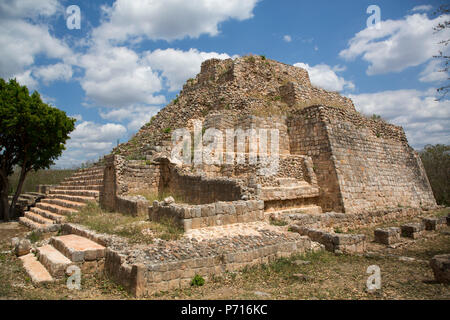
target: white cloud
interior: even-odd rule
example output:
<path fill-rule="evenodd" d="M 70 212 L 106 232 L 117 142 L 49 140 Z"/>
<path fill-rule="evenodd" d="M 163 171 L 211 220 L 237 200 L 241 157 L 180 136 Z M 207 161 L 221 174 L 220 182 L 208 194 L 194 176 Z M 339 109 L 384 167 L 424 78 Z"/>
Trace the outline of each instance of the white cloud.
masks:
<path fill-rule="evenodd" d="M 285 35 L 283 38 L 284 41 L 289 43 L 290 41 L 291 43 L 292 39 L 290 35 Z"/>
<path fill-rule="evenodd" d="M 201 63 L 205 60 L 213 58 L 224 59 L 230 58 L 230 56 L 224 53 L 220 54 L 215 52 L 200 52 L 196 49 L 191 49 L 188 51 L 184 51 L 170 48 L 164 50 L 158 49 L 152 52 L 149 52 L 146 56 L 146 60 L 153 69 L 162 71 L 162 76 L 166 78 L 170 91 L 175 91 L 180 90 L 185 81 L 200 72 Z"/>
<path fill-rule="evenodd" d="M 150 121 L 151 117 L 155 115 L 160 109 L 159 107 L 151 106 L 132 106 L 123 108 L 104 111 L 100 111 L 100 116 L 104 119 L 121 122 L 127 122 L 127 127 L 130 132 L 135 132 L 139 130 L 144 124 Z"/>
<path fill-rule="evenodd" d="M 81 85 L 89 99 L 91 99 L 100 106 L 109 107 L 120 107 L 129 106 L 135 104 L 158 104 L 166 102 L 164 96 L 155 96 L 154 93 L 159 92 L 162 88 L 161 80 L 144 59 L 131 49 L 124 47 L 95 47 L 88 53 L 80 57 L 78 64 L 85 69 L 85 75 L 81 81 Z"/>
<path fill-rule="evenodd" d="M 124 41 L 133 39 L 173 40 L 188 37 L 196 38 L 203 34 L 214 36 L 219 33 L 218 27 L 220 23 L 230 19 L 245 20 L 253 17 L 253 10 L 258 0 L 193 0 L 189 1 L 181 0 L 149 1 L 145 0 L 116 0 L 112 6 L 102 6 L 106 19 L 92 34 L 98 40 L 111 40 Z"/>
<path fill-rule="evenodd" d="M 30 92 L 36 89 L 38 85 L 38 82 L 32 77 L 31 70 L 28 70 L 10 77 L 11 78 L 15 78 L 18 83 L 23 86 L 26 86 Z"/>
<path fill-rule="evenodd" d="M 392 123 L 403 127 L 410 143 L 414 147 L 418 149 L 427 144 L 435 144 L 439 143 L 450 144 L 450 100 L 436 101 L 434 88 L 424 92 L 416 90 L 403 90 L 385 91 L 376 93 L 368 94 L 348 95 L 354 102 L 357 110 L 368 115 L 377 114 Z"/>
<path fill-rule="evenodd" d="M 359 32 L 350 40 L 346 49 L 341 51 L 339 56 L 347 60 L 351 60 L 360 56 L 370 64 L 367 70 L 367 75 L 383 74 L 391 72 L 399 72 L 409 67 L 417 66 L 431 59 L 443 47 L 438 44 L 439 41 L 450 37 L 450 29 L 446 29 L 436 34 L 433 29 L 438 23 L 449 19 L 450 15 L 447 15 L 433 19 L 429 19 L 426 14 L 407 15 L 404 19 L 398 20 L 390 20 L 382 21 L 380 29 L 372 28 L 367 28 Z"/>
<path fill-rule="evenodd" d="M 425 11 L 429 11 L 433 9 L 433 6 L 431 5 L 418 5 L 420 6 L 416 6 L 410 11 L 414 12 Z"/>
<path fill-rule="evenodd" d="M 56 80 L 62 80 L 67 81 L 71 79 L 73 74 L 72 66 L 62 63 L 57 63 L 57 64 L 40 67 L 33 71 L 33 75 L 48 84 L 49 83 Z"/>
<path fill-rule="evenodd" d="M 331 91 L 354 90 L 355 86 L 353 82 L 345 80 L 344 78 L 337 75 L 336 72 L 344 71 L 346 67 L 339 66 L 339 65 L 332 68 L 325 64 L 319 64 L 315 66 L 310 66 L 304 63 L 297 63 L 293 65 L 307 70 L 312 84 L 327 90 Z"/>
<path fill-rule="evenodd" d="M 117 140 L 121 138 L 127 131 L 125 127 L 119 124 L 109 123 L 103 125 L 88 121 L 84 121 L 79 124 L 77 124 L 75 130 L 70 135 L 71 139 L 69 139 L 66 145 L 66 149 L 63 153 L 60 159 L 55 162 L 58 167 L 67 167 L 76 166 L 88 160 L 96 160 L 105 154 L 109 153 L 116 144 Z"/>
<path fill-rule="evenodd" d="M 0 56 L 0 76 L 5 77 L 9 77 L 22 72 L 28 67 L 34 64 L 36 55 L 42 54 L 49 58 L 63 59 L 71 55 L 72 53 L 69 47 L 61 41 L 55 38 L 50 35 L 47 26 L 40 25 L 36 25 L 20 20 L 0 19 L 0 46 L 2 49 L 2 53 Z"/>
<path fill-rule="evenodd" d="M 40 16 L 51 16 L 61 10 L 61 6 L 57 0 L 3 0 L 0 4 L 0 17 L 5 18 L 30 18 L 34 19 Z"/>
<path fill-rule="evenodd" d="M 421 72 L 419 76 L 420 76 L 419 81 L 424 82 L 438 82 L 446 80 L 448 78 L 448 74 L 445 72 L 439 71 L 445 68 L 442 65 L 442 61 L 436 60 L 438 59 L 432 59 L 427 65 L 425 69 Z"/>

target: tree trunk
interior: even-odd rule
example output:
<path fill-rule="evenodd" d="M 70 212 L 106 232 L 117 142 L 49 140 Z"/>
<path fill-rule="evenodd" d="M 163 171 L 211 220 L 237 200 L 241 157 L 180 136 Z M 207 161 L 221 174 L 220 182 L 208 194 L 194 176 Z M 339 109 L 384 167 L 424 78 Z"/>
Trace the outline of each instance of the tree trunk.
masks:
<path fill-rule="evenodd" d="M 9 185 L 9 181 L 7 175 L 2 171 L 4 170 L 0 170 L 0 220 L 9 221 L 9 208 L 8 199 Z"/>
<path fill-rule="evenodd" d="M 9 216 L 10 218 L 14 218 L 15 216 L 15 207 L 17 200 L 20 195 L 22 191 L 23 184 L 27 175 L 28 171 L 22 167 L 17 188 L 11 203 L 9 210 Z M 23 164 L 26 165 L 26 163 Z"/>

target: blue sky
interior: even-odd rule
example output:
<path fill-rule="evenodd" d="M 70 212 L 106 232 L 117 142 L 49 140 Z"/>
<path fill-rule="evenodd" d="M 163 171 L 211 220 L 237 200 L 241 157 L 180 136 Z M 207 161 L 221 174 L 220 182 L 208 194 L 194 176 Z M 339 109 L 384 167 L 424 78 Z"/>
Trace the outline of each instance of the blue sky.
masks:
<path fill-rule="evenodd" d="M 33 90 L 38 90 L 46 101 L 78 119 L 64 155 L 56 162 L 59 167 L 70 167 L 109 153 L 118 140 L 125 142 L 146 122 L 177 94 L 185 80 L 196 75 L 203 60 L 214 57 L 224 58 L 253 54 L 263 54 L 272 59 L 308 69 L 313 85 L 339 92 L 353 99 L 358 110 L 367 114 L 379 114 L 392 123 L 403 126 L 411 145 L 418 149 L 429 143 L 450 143 L 450 103 L 448 99 L 436 101 L 436 88 L 443 84 L 448 75 L 439 71 L 438 60 L 431 58 L 443 47 L 438 45 L 439 40 L 450 38 L 449 29 L 435 34 L 432 28 L 439 22 L 450 17 L 437 17 L 432 13 L 445 1 L 422 1 L 418 0 L 376 1 L 348 0 L 339 1 L 209 0 L 167 0 L 163 1 L 135 0 L 131 1 L 1 0 L 0 5 L 0 77 L 15 78 Z M 65 11 L 71 5 L 78 5 L 81 13 L 80 29 L 68 29 L 66 22 L 70 15 Z M 369 28 L 367 8 L 376 4 L 380 10 L 381 22 L 378 28 Z"/>

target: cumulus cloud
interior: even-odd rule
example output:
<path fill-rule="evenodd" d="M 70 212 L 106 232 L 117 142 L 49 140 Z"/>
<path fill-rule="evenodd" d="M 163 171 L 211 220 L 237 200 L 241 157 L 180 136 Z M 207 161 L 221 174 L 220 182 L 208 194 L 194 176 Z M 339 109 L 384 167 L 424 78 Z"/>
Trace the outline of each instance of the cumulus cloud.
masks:
<path fill-rule="evenodd" d="M 0 17 L 5 18 L 24 18 L 35 19 L 41 17 L 46 17 L 51 16 L 62 10 L 58 0 L 3 0 L 0 4 Z"/>
<path fill-rule="evenodd" d="M 414 148 L 419 149 L 428 144 L 435 144 L 439 143 L 450 144 L 450 100 L 435 101 L 435 89 L 431 89 L 427 91 L 411 90 L 400 90 L 386 91 L 368 94 L 348 95 L 353 100 L 358 111 L 368 115 L 377 114 L 392 123 L 403 127 L 410 143 Z"/>
<path fill-rule="evenodd" d="M 66 81 L 72 78 L 73 72 L 72 68 L 70 65 L 62 63 L 57 63 L 57 64 L 40 67 L 33 71 L 33 75 L 38 78 L 43 80 L 46 84 L 56 80 L 61 80 Z"/>
<path fill-rule="evenodd" d="M 353 82 L 345 80 L 344 78 L 337 75 L 336 72 L 340 72 L 345 70 L 345 67 L 340 66 L 336 66 L 333 68 L 325 64 L 319 64 L 314 66 L 310 66 L 304 63 L 295 63 L 294 66 L 302 68 L 307 70 L 312 84 L 327 90 L 332 91 L 352 90 L 356 87 Z"/>
<path fill-rule="evenodd" d="M 22 20 L 4 19 L 0 19 L 0 46 L 2 49 L 2 53 L 0 56 L 0 76 L 7 78 L 19 73 L 23 72 L 35 63 L 35 58 L 39 53 L 49 58 L 62 59 L 71 55 L 72 51 L 67 45 L 60 40 L 51 36 L 47 26 L 31 24 Z"/>
<path fill-rule="evenodd" d="M 151 106 L 131 106 L 122 108 L 104 111 L 100 111 L 100 116 L 104 119 L 121 122 L 128 122 L 127 127 L 130 132 L 135 132 L 139 130 L 144 124 L 150 121 L 151 117 L 155 115 L 160 109 L 159 107 Z"/>
<path fill-rule="evenodd" d="M 433 9 L 433 6 L 431 5 L 421 5 L 413 7 L 414 8 L 410 10 L 413 12 L 428 11 L 429 11 Z"/>
<path fill-rule="evenodd" d="M 438 44 L 441 40 L 450 38 L 450 29 L 446 29 L 436 34 L 433 29 L 438 23 L 449 19 L 450 15 L 446 15 L 430 20 L 426 14 L 407 15 L 404 19 L 398 20 L 390 20 L 382 21 L 380 29 L 372 28 L 367 28 L 357 33 L 348 43 L 348 48 L 341 51 L 339 56 L 347 60 L 352 60 L 360 56 L 370 64 L 367 70 L 367 75 L 383 74 L 391 72 L 399 72 L 409 67 L 417 66 L 430 60 L 432 56 L 437 54 L 442 47 Z"/>
<path fill-rule="evenodd" d="M 162 71 L 162 76 L 166 78 L 170 91 L 175 91 L 180 90 L 185 81 L 200 72 L 201 63 L 205 60 L 213 58 L 224 59 L 230 58 L 229 54 L 212 52 L 201 52 L 196 49 L 192 49 L 185 51 L 170 48 L 164 50 L 158 49 L 152 52 L 147 53 L 145 58 L 148 63 L 153 69 Z"/>
<path fill-rule="evenodd" d="M 289 43 L 290 41 L 291 43 L 292 39 L 290 35 L 285 35 L 283 38 L 284 41 Z"/>
<path fill-rule="evenodd" d="M 85 69 L 85 74 L 81 81 L 81 85 L 85 92 L 87 97 L 100 106 L 107 107 L 120 107 L 129 106 L 135 104 L 159 104 L 165 101 L 164 96 L 153 94 L 162 90 L 162 83 L 159 77 L 139 54 L 129 48 L 123 47 L 107 47 L 96 47 L 86 54 L 80 57 L 78 64 Z"/>
<path fill-rule="evenodd" d="M 108 40 L 123 41 L 133 39 L 173 40 L 188 37 L 196 38 L 203 34 L 214 36 L 219 33 L 218 24 L 233 18 L 240 21 L 253 17 L 253 10 L 258 0 L 230 0 L 226 1 L 218 0 L 193 0 L 189 1 L 181 0 L 150 1 L 144 0 L 116 0 L 112 6 L 102 6 L 103 12 L 106 17 L 103 22 L 93 33 L 94 38 L 101 40 Z"/>
<path fill-rule="evenodd" d="M 439 71 L 445 69 L 442 65 L 442 61 L 439 61 L 435 59 L 429 62 L 426 67 L 420 74 L 419 81 L 424 82 L 438 82 L 446 80 L 448 76 L 446 72 Z"/>
<path fill-rule="evenodd" d="M 88 121 L 82 121 L 81 123 L 77 124 L 75 130 L 70 135 L 71 139 L 66 143 L 66 149 L 63 153 L 60 159 L 56 160 L 56 166 L 63 167 L 68 167 L 77 166 L 88 160 L 96 160 L 105 154 L 109 153 L 116 144 L 117 140 L 121 138 L 127 131 L 125 127 L 119 124 L 110 123 L 104 124 L 100 124 Z"/>

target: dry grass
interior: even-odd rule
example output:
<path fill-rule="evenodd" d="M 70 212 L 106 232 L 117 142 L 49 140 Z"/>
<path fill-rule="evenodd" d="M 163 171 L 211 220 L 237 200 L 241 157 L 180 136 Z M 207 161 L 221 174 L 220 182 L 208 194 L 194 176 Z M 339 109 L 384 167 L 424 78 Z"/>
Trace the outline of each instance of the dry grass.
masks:
<path fill-rule="evenodd" d="M 160 238 L 166 240 L 173 240 L 178 239 L 183 235 L 183 230 L 174 223 L 174 221 L 168 219 L 157 222 L 146 220 L 141 216 L 135 217 L 118 213 L 107 212 L 102 210 L 96 203 L 90 203 L 75 215 L 70 216 L 68 219 L 69 222 L 81 224 L 97 232 L 121 236 L 128 239 L 130 243 L 152 243 L 154 238 Z"/>

